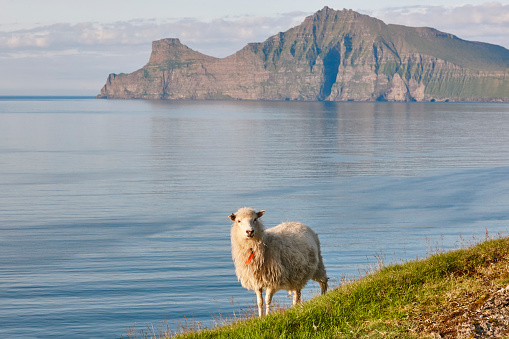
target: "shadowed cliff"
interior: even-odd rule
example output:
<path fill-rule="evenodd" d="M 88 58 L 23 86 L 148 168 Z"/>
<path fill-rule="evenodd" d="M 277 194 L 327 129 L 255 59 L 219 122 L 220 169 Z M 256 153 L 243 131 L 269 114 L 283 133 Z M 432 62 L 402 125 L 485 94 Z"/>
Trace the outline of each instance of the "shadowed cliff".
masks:
<path fill-rule="evenodd" d="M 388 25 L 377 19 L 349 10 L 337 11 L 327 7 L 306 18 L 302 24 L 273 36 L 261 43 L 252 43 L 227 58 L 214 58 L 195 51 L 182 44 L 178 39 L 165 39 L 153 42 L 151 58 L 146 66 L 130 74 L 110 74 L 98 98 L 147 99 L 201 99 L 339 101 L 490 101 L 509 102 L 509 50 L 499 46 L 483 43 L 466 41 L 431 28 L 415 28 L 396 25 Z"/>

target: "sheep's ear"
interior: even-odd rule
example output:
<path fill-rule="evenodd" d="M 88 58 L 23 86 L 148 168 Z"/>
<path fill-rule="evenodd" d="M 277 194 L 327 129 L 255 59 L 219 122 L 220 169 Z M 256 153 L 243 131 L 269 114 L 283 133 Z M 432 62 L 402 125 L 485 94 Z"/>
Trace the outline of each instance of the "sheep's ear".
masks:
<path fill-rule="evenodd" d="M 235 214 L 232 213 L 229 217 L 232 221 L 235 221 L 236 217 Z"/>
<path fill-rule="evenodd" d="M 259 210 L 261 211 L 257 212 L 257 218 L 259 218 L 263 216 L 265 212 L 265 210 Z"/>

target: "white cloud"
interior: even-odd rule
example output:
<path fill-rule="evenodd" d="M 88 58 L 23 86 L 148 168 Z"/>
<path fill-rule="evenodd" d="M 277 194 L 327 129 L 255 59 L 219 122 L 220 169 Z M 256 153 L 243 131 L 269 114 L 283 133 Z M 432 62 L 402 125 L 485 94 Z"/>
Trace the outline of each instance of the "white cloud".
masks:
<path fill-rule="evenodd" d="M 505 5 L 499 2 L 489 2 L 479 5 L 465 5 L 453 7 L 437 6 L 427 6 L 429 5 L 394 8 L 388 8 L 370 13 L 385 22 L 416 27 L 422 26 L 435 28 L 445 32 L 453 34 L 465 40 L 481 41 L 499 45 L 509 48 L 509 5 Z"/>
<path fill-rule="evenodd" d="M 273 34 L 299 24 L 305 16 L 301 13 L 290 13 L 275 17 L 249 17 L 225 18 L 208 21 L 202 21 L 195 19 L 167 20 L 134 20 L 121 22 L 103 23 L 84 22 L 77 24 L 61 23 L 29 29 L 6 32 L 0 32 L 0 54 L 10 54 L 14 51 L 25 51 L 40 52 L 49 50 L 60 51 L 77 48 L 88 50 L 94 50 L 99 47 L 109 46 L 113 51 L 118 45 L 133 46 L 149 44 L 154 40 L 170 37 L 180 38 L 182 42 L 190 46 L 201 47 L 200 52 L 209 53 L 215 56 L 226 56 L 249 42 L 264 40 Z"/>

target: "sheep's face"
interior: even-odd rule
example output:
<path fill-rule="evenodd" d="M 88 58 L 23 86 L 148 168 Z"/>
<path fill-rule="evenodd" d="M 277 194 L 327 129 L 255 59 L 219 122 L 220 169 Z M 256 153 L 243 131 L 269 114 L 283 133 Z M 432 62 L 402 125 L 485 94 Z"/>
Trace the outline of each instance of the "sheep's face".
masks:
<path fill-rule="evenodd" d="M 235 214 L 230 214 L 230 219 L 235 222 L 234 227 L 237 227 L 241 235 L 246 237 L 246 239 L 252 239 L 259 234 L 263 230 L 263 226 L 261 224 L 258 220 L 265 212 L 264 210 L 257 212 L 255 210 L 248 208 L 243 208 L 238 210 Z"/>

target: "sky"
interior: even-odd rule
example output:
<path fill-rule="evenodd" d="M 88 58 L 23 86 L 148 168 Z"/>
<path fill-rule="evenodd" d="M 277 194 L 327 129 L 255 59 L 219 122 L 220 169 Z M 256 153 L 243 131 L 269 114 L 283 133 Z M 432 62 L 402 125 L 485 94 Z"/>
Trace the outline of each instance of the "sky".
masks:
<path fill-rule="evenodd" d="M 427 26 L 455 35 L 462 39 L 492 43 L 509 49 L 509 1 L 443 0 L 416 1 L 412 0 L 249 0 L 145 0 L 141 1 L 125 0 L 0 0 L 0 95 L 76 95 L 93 96 L 98 94 L 110 73 L 130 73 L 142 67 L 148 62 L 152 41 L 164 38 L 179 38 L 183 44 L 202 53 L 217 57 L 224 57 L 237 51 L 250 42 L 262 42 L 270 36 L 300 24 L 305 17 L 327 6 L 337 10 L 350 9 L 378 18 L 388 24 L 399 24 L 415 27 Z"/>

